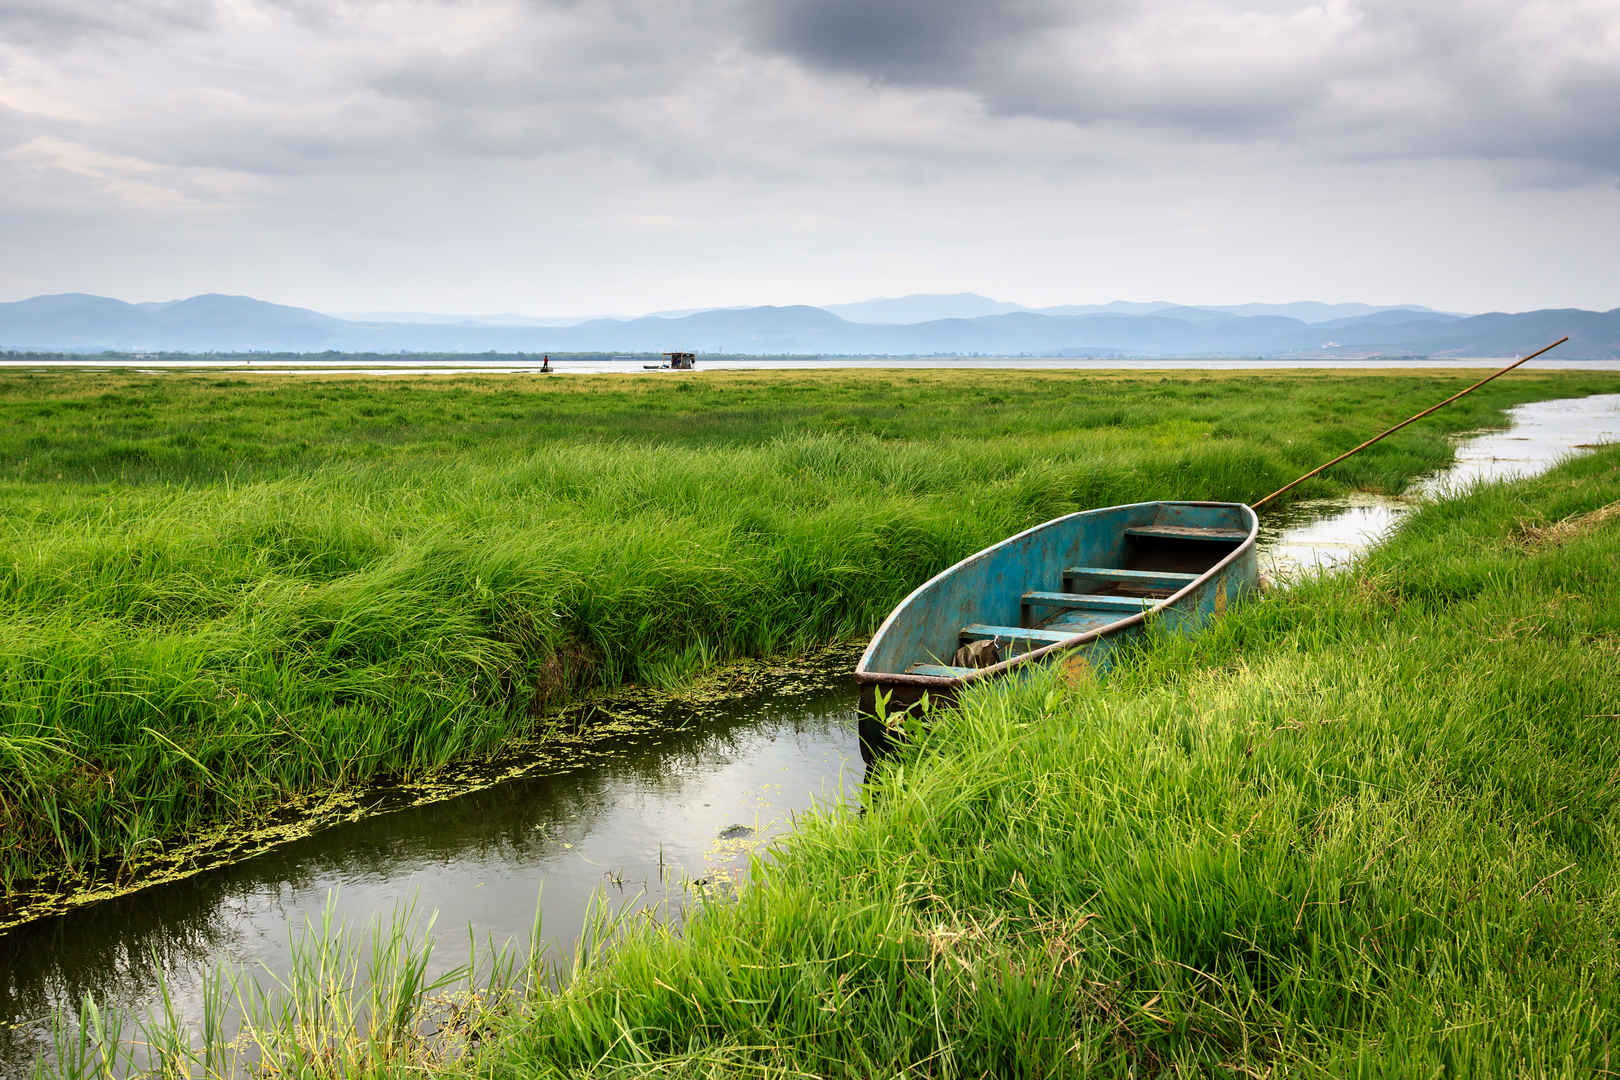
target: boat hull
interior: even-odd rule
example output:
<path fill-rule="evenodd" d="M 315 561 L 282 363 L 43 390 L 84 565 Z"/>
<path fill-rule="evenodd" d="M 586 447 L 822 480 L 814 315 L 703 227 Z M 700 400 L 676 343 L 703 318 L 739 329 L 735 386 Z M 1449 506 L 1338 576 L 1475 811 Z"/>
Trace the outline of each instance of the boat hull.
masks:
<path fill-rule="evenodd" d="M 1252 509 L 1241 503 L 1149 502 L 1084 511 L 1045 522 L 970 556 L 926 582 L 897 606 L 873 638 L 855 671 L 861 690 L 863 746 L 881 731 L 878 714 L 895 715 L 923 700 L 949 701 L 970 683 L 1018 674 L 1044 662 L 1061 662 L 1075 669 L 1107 667 L 1111 653 L 1155 622 L 1181 632 L 1193 632 L 1257 587 L 1257 519 Z M 994 634 L 998 647 L 1005 638 L 1009 655 L 983 668 L 956 667 L 951 661 L 961 643 Z"/>

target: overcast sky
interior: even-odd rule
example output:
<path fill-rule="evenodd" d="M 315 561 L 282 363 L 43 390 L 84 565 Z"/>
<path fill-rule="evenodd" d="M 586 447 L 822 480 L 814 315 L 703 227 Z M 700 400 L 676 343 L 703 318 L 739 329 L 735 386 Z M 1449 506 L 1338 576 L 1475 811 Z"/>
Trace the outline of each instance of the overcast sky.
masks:
<path fill-rule="evenodd" d="M 833 302 L 922 291 L 975 291 L 1032 305 L 1164 299 L 1193 303 L 1303 300 L 1411 302 L 1464 311 L 1620 306 L 1620 0 L 1412 2 L 941 0 L 2 0 L 0 17 L 0 299 L 78 290 L 142 301 L 226 291 L 327 310 L 599 314 L 724 304 Z"/>

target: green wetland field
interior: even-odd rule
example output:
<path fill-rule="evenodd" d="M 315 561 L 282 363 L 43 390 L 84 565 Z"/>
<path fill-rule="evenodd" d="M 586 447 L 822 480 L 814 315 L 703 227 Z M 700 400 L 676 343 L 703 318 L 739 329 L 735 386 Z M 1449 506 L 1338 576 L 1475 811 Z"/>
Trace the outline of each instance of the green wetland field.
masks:
<path fill-rule="evenodd" d="M 557 995 L 489 991 L 476 1050 L 443 1058 L 412 1022 L 428 995 L 395 951 L 395 998 L 351 1035 L 263 1029 L 287 1075 L 1305 1075 L 1416 1073 L 1595 1075 L 1617 1069 L 1620 801 L 1620 450 L 1607 449 L 1540 478 L 1428 507 L 1354 570 L 1266 597 L 1193 640 L 1153 640 L 1100 684 L 1041 679 L 979 692 L 934 720 L 869 793 L 869 811 L 809 818 L 735 903 L 707 906 L 678 936 L 634 929 Z M 733 656 L 785 654 L 868 633 L 899 597 L 941 566 L 1019 528 L 1076 508 L 1153 498 L 1252 499 L 1469 380 L 1443 374 L 812 372 L 666 378 L 305 379 L 83 374 L 7 375 L 0 389 L 0 867 L 5 891 L 137 872 L 146 853 L 272 814 L 293 799 L 440 771 L 534 735 L 548 705 L 618 681 L 678 684 Z M 1616 376 L 1560 373 L 1505 378 L 1297 492 L 1393 491 L 1451 458 L 1445 433 L 1495 423 L 1509 403 L 1620 389 Z"/>
<path fill-rule="evenodd" d="M 258 819 L 294 796 L 430 774 L 460 760 L 497 755 L 552 703 L 593 685 L 678 682 L 729 657 L 783 653 L 869 632 L 897 599 L 938 568 L 1014 530 L 1076 508 L 1153 498 L 1252 499 L 1462 381 L 1441 375 L 814 373 L 654 378 L 343 379 L 65 373 L 7 375 L 0 383 L 0 850 L 0 889 L 74 870 L 108 876 L 209 827 Z M 1391 491 L 1450 458 L 1444 432 L 1491 422 L 1508 402 L 1616 388 L 1613 374 L 1505 378 L 1299 492 L 1304 496 L 1355 487 Z"/>
<path fill-rule="evenodd" d="M 678 936 L 641 930 L 559 996 L 544 995 L 494 1025 L 488 1047 L 455 1067 L 470 1076 L 1605 1076 L 1620 1058 L 1620 446 L 1530 480 L 1426 508 L 1356 568 L 1253 602 L 1198 638 L 1152 640 L 1104 681 L 1073 685 L 1055 675 L 979 690 L 931 724 L 876 784 L 865 812 L 807 820 L 735 904 L 709 907 Z"/>

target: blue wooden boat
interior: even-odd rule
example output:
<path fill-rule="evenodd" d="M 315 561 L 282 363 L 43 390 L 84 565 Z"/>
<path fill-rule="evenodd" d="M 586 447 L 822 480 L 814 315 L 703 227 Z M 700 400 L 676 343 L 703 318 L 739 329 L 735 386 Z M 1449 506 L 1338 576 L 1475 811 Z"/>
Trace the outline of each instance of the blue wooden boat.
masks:
<path fill-rule="evenodd" d="M 1109 651 L 1141 629 L 1151 617 L 1181 630 L 1194 630 L 1257 585 L 1257 515 L 1247 504 L 1155 501 L 1091 510 L 1063 516 L 1019 533 L 948 568 L 913 591 L 885 620 L 859 662 L 855 676 L 862 687 L 863 749 L 870 749 L 871 722 L 880 693 L 891 716 L 927 696 L 947 701 L 971 682 L 1014 674 L 1032 664 L 1053 659 L 1074 667 L 1105 665 Z"/>

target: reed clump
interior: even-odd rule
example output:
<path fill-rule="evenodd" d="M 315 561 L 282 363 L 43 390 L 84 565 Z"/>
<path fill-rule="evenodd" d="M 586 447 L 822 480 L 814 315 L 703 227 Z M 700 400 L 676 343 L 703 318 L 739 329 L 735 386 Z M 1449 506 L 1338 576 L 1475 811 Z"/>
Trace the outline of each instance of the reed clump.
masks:
<path fill-rule="evenodd" d="M 101 1006 L 90 995 L 55 1013 L 49 1052 L 34 1061 L 33 1080 L 104 1080 L 108 1077 L 199 1080 L 352 1078 L 435 1074 L 465 1060 L 521 1002 L 554 986 L 569 972 L 540 947 L 491 942 L 481 951 L 471 939 L 467 961 L 448 967 L 435 962 L 431 942 L 434 917 L 421 918 L 409 902 L 367 927 L 354 928 L 336 917 L 334 891 L 318 925 L 289 928 L 289 964 L 283 975 L 217 966 L 204 972 L 198 989 L 200 1024 L 187 1025 L 167 985 L 160 982 L 157 1005 L 144 1016 Z M 594 907 L 588 918 L 586 943 L 613 930 L 612 912 Z M 589 944 L 583 944 L 570 971 L 584 971 Z M 542 940 L 538 914 L 530 941 Z"/>
<path fill-rule="evenodd" d="M 1068 510 L 1147 498 L 1254 498 L 1453 381 L 1426 375 L 816 373 L 663 378 L 381 380 L 79 374 L 7 375 L 0 383 L 0 878 L 5 893 L 65 873 L 116 874 L 210 826 L 260 818 L 294 795 L 430 775 L 454 762 L 487 757 L 540 727 L 546 706 L 587 688 L 632 680 L 669 685 L 728 658 L 786 652 L 865 633 L 917 581 L 998 537 Z M 1300 493 L 1321 494 L 1347 484 L 1390 490 L 1450 459 L 1444 431 L 1493 421 L 1514 401 L 1615 388 L 1615 378 L 1597 373 L 1502 379 L 1427 424 L 1408 429 Z"/>

